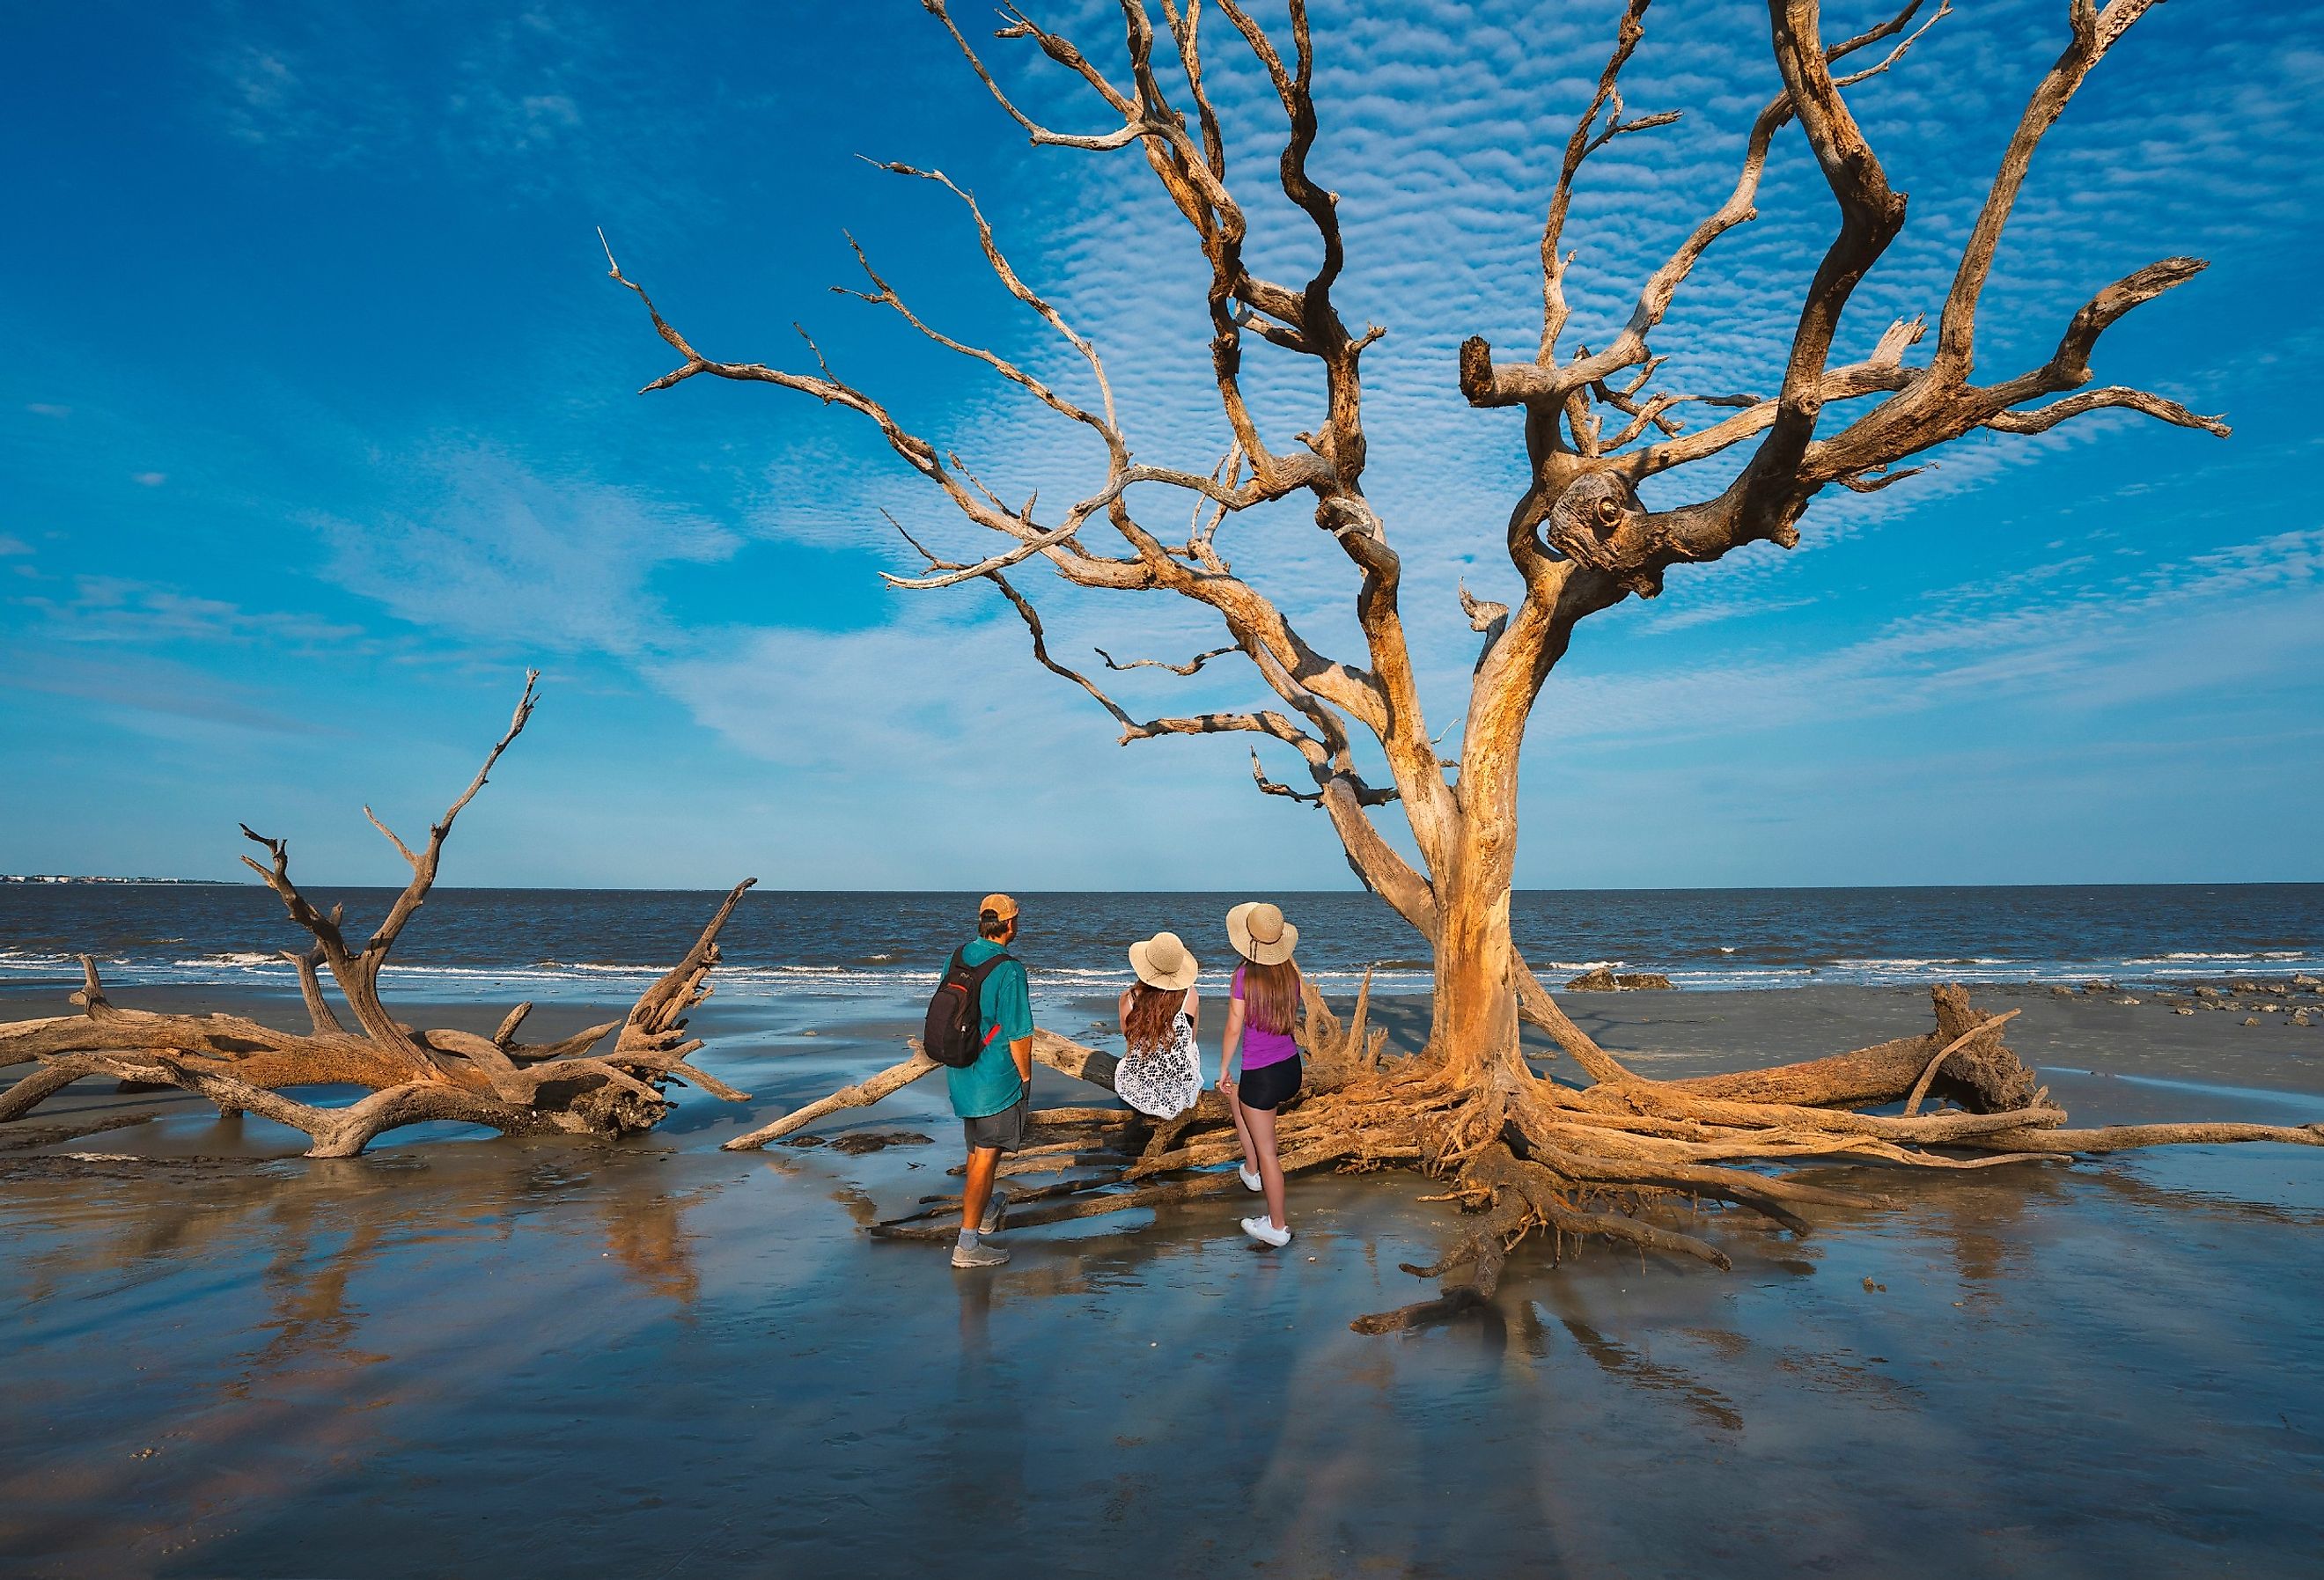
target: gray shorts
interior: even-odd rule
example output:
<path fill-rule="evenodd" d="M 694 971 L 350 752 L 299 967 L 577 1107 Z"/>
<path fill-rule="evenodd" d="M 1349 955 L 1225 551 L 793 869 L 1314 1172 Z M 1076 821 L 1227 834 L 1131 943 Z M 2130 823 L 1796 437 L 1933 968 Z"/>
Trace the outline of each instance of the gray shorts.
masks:
<path fill-rule="evenodd" d="M 1004 1153 L 1016 1153 L 1023 1146 L 1028 1121 L 1030 1087 L 1013 1105 L 993 1114 L 962 1119 L 965 1143 L 969 1150 L 996 1149 Z"/>

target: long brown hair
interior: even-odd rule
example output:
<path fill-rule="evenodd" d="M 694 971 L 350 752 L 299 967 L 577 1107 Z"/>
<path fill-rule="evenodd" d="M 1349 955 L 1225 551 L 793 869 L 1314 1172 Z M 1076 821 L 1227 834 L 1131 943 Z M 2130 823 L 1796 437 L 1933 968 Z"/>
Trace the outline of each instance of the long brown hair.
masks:
<path fill-rule="evenodd" d="M 1176 1013 L 1184 1007 L 1188 989 L 1158 989 L 1139 980 L 1131 987 L 1129 1006 L 1122 1019 L 1128 1049 L 1134 1053 L 1157 1052 L 1170 1046 Z"/>
<path fill-rule="evenodd" d="M 1295 1012 L 1301 997 L 1301 978 L 1296 964 L 1289 959 L 1269 965 L 1245 959 L 1241 966 L 1241 991 L 1247 1023 L 1256 1028 L 1278 1034 L 1289 1034 L 1293 1029 Z"/>

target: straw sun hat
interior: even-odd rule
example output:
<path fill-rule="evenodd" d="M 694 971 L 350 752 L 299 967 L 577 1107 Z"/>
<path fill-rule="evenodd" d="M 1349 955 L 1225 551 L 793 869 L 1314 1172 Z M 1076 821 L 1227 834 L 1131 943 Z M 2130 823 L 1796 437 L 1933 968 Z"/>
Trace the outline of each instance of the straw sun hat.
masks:
<path fill-rule="evenodd" d="M 1146 940 L 1130 945 L 1127 953 L 1139 981 L 1151 987 L 1163 990 L 1181 990 L 1194 985 L 1200 967 L 1175 932 L 1163 931 Z"/>
<path fill-rule="evenodd" d="M 1238 905 L 1227 913 L 1226 925 L 1234 948 L 1246 958 L 1257 964 L 1271 966 L 1290 960 L 1298 940 L 1298 929 L 1286 920 L 1280 910 L 1271 902 L 1255 901 Z"/>

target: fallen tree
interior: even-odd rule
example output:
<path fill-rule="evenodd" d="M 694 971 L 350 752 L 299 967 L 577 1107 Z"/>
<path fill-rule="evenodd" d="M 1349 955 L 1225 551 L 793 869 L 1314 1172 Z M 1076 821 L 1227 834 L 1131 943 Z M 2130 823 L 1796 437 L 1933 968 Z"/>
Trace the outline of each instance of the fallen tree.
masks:
<path fill-rule="evenodd" d="M 1997 1023 L 1940 994 L 1932 1035 L 1821 1060 L 1692 1082 L 1646 1081 L 1622 1067 L 1564 1015 L 1515 948 L 1510 929 L 1521 744 L 1541 689 L 1586 617 L 1656 595 L 1674 567 L 1708 564 L 1755 542 L 1795 547 L 1811 501 L 1836 486 L 1865 494 L 1924 469 L 1912 457 L 1977 432 L 2033 435 L 2099 410 L 2226 436 L 2227 425 L 2153 393 L 2091 383 L 2090 356 L 2124 315 L 2195 277 L 2200 259 L 2163 259 L 2094 291 L 2039 365 L 1977 382 L 1977 312 L 2006 226 L 2043 136 L 2154 0 L 2067 0 L 2065 45 L 2039 79 L 1961 245 L 1925 362 L 1906 356 L 1929 337 L 1925 317 L 1899 319 L 1838 357 L 1850 300 L 1904 226 L 1905 203 L 1843 91 L 1878 92 L 1942 5 L 1915 28 L 1921 0 L 1852 37 L 1826 42 L 1818 0 L 1768 0 L 1776 88 L 1751 123 L 1730 192 L 1637 288 L 1628 314 L 1597 346 L 1569 345 L 1570 207 L 1587 161 L 1616 138 L 1646 134 L 1679 117 L 1630 114 L 1619 78 L 1644 38 L 1650 0 L 1625 0 L 1613 46 L 1578 122 L 1551 162 L 1540 260 L 1539 332 L 1525 355 L 1500 357 L 1480 335 L 1444 371 L 1468 402 L 1518 419 L 1526 479 L 1491 533 L 1508 557 L 1515 604 L 1461 595 L 1480 642 L 1449 756 L 1430 730 L 1401 603 L 1403 563 L 1367 490 L 1361 360 L 1387 329 L 1351 329 L 1337 296 L 1346 258 L 1337 199 L 1310 171 L 1320 132 L 1305 0 L 1287 0 L 1289 51 L 1240 0 L 1215 0 L 1285 129 L 1272 168 L 1295 225 L 1313 233 L 1314 271 L 1302 284 L 1269 278 L 1254 263 L 1307 242 L 1254 235 L 1211 94 L 1201 0 L 1121 0 L 1120 51 L 1108 62 L 1005 8 L 998 38 L 1028 45 L 1085 91 L 1102 124 L 1091 132 L 1056 130 L 1028 112 L 938 0 L 924 0 L 978 81 L 1037 147 L 1138 152 L 1185 221 L 1202 260 L 1201 302 L 1225 448 L 1214 463 L 1141 459 L 1100 350 L 1010 261 L 977 200 L 940 171 L 884 164 L 964 205 L 986 264 L 1009 296 L 1053 332 L 1086 394 L 926 320 L 859 249 L 864 289 L 851 291 L 936 345 L 975 360 L 1093 442 L 1103 480 L 1062 509 L 1005 500 L 955 451 L 908 428 L 889 403 L 832 370 L 792 371 L 697 350 L 606 249 L 612 279 L 634 294 L 678 363 L 644 387 L 712 379 L 777 386 L 862 415 L 985 548 L 946 555 L 903 535 L 924 564 L 899 588 L 994 587 L 1023 622 L 1036 662 L 1080 688 L 1112 717 L 1124 742 L 1237 733 L 1289 752 L 1313 788 L 1271 779 L 1254 745 L 1259 790 L 1322 809 L 1357 873 L 1433 950 L 1431 1023 L 1416 1056 L 1391 1060 L 1351 1046 L 1328 1051 L 1334 1071 L 1283 1122 L 1283 1143 L 1298 1164 L 1398 1161 L 1451 1178 L 1487 1220 L 1447 1263 L 1488 1293 L 1507 1247 L 1533 1230 L 1602 1234 L 1717 1261 L 1717 1252 L 1619 1214 L 1586 1209 L 1618 1192 L 1625 1206 L 1662 1193 L 1721 1197 L 1760 1211 L 1791 1212 L 1766 1176 L 1733 1166 L 1811 1159 L 1945 1168 L 2178 1139 L 2314 1141 L 2311 1132 L 2175 1126 L 2169 1133 L 2073 1132 L 2012 1055 Z M 1725 234 L 1754 219 L 1775 140 L 1795 123 L 1840 213 L 1800 302 L 1779 383 L 1770 393 L 1664 388 L 1655 341 L 1675 298 Z M 1052 651 L 1034 602 L 1009 574 L 1045 565 L 1065 585 L 1092 592 L 1172 593 L 1216 615 L 1226 642 L 1182 664 L 1098 655 L 1109 670 L 1157 667 L 1186 678 L 1218 660 L 1246 660 L 1267 705 L 1141 719 Z M 1354 573 L 1353 616 L 1365 643 L 1361 662 L 1328 657 L 1236 571 L 1220 529 L 1243 513 L 1295 499 Z M 1266 420 L 1245 389 L 1246 351 L 1266 348 L 1314 371 L 1319 385 L 1296 432 Z M 1546 1030 L 1591 1084 L 1578 1089 L 1540 1078 L 1522 1049 L 1524 1021 Z M 1226 1156 L 1214 1123 L 1172 1137 L 1138 1169 L 1199 1168 Z M 860 1105 L 926 1073 L 908 1062 L 825 1101 L 821 1114 Z M 1204 1179 L 1115 1192 L 1125 1205 L 1215 1187 Z M 1386 806 L 1401 810 L 1416 863 L 1374 820 Z M 1102 1076 L 1086 1049 L 1040 1045 Z"/>
<path fill-rule="evenodd" d="M 490 1037 L 452 1029 L 420 1030 L 396 1018 L 380 997 L 380 975 L 400 936 L 429 896 L 454 823 L 531 716 L 538 675 L 530 673 L 508 729 L 416 852 L 365 808 L 366 816 L 410 866 L 412 875 L 376 929 L 358 945 L 347 936 L 342 907 L 320 910 L 290 881 L 287 842 L 243 829 L 269 859 L 243 858 L 282 901 L 289 917 L 310 937 L 309 947 L 281 952 L 297 972 L 309 1029 L 290 1032 L 229 1013 L 163 1014 L 115 1006 L 107 998 L 93 959 L 81 957 L 85 984 L 71 999 L 81 1013 L 0 1025 L 0 1065 L 38 1063 L 0 1096 L 0 1122 L 15 1121 L 76 1081 L 96 1076 L 184 1089 L 214 1102 L 224 1114 L 255 1113 L 306 1132 L 310 1158 L 353 1157 L 383 1132 L 427 1121 L 456 1121 L 507 1133 L 614 1136 L 650 1128 L 672 1107 L 665 1087 L 676 1081 L 736 1103 L 748 1097 L 687 1061 L 702 1042 L 686 1037 L 687 1013 L 707 995 L 721 930 L 753 879 L 739 883 L 718 906 L 691 950 L 638 999 L 625 1016 L 547 1043 L 517 1040 L 532 1004 L 515 1005 Z M 283 1095 L 291 1088 L 349 1086 L 370 1092 L 346 1106 L 320 1106 Z M 355 1026 L 348 1029 L 324 993 L 326 970 Z"/>

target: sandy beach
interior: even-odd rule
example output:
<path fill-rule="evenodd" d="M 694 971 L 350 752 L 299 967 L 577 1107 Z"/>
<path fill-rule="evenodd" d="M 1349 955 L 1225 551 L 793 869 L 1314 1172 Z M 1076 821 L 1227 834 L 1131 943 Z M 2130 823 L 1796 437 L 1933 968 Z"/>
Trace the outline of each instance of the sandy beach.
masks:
<path fill-rule="evenodd" d="M 146 1122 L 0 1152 L 0 1301 L 18 1362 L 0 1435 L 0 1568 L 28 1575 L 951 1574 L 1591 1575 L 2309 1573 L 2324 1535 L 2324 1344 L 2314 1319 L 2324 1169 L 2305 1148 L 2190 1148 L 1945 1177 L 1884 1171 L 1895 1212 L 1822 1211 L 1806 1240 L 1705 1215 L 1734 1271 L 1588 1249 L 1561 1267 L 1529 1245 L 1486 1316 L 1391 1338 L 1356 1335 L 1350 1318 L 1426 1294 L 1397 1263 L 1427 1258 L 1458 1215 L 1411 1174 L 1299 1179 L 1290 1249 L 1255 1252 L 1218 1202 L 1007 1235 L 1016 1259 L 995 1274 L 955 1275 L 932 1248 L 871 1243 L 860 1227 L 945 1188 L 958 1137 L 933 1082 L 820 1130 L 906 1138 L 860 1155 L 825 1143 L 725 1155 L 718 1141 L 895 1058 L 902 1007 L 804 999 L 706 1011 L 705 1067 L 754 1095 L 747 1106 L 687 1097 L 658 1132 L 620 1145 L 475 1141 L 414 1129 L 350 1162 L 301 1160 L 296 1133 L 88 1082 L 14 1129 L 152 1114 Z M 1978 1002 L 2023 1011 L 2011 1039 L 2081 1123 L 2178 1116 L 2303 1123 L 2324 1117 L 2324 1028 L 2001 987 Z M 1572 996 L 1577 1019 L 1644 1072 L 1674 1076 L 1822 1053 L 1926 1027 L 1926 993 L 1904 987 Z M 139 996 L 146 1007 L 283 1009 L 192 988 Z M 410 1006 L 417 1021 L 489 1028 L 493 1008 Z M 1044 1021 L 1077 1035 L 1102 1005 L 1043 1001 Z M 1038 1102 L 1090 1102 L 1092 1090 L 1042 1071 Z M 1425 1005 L 1400 999 L 1380 1009 L 1407 1039 Z M 590 1005 L 543 1008 L 543 1030 L 586 1021 Z M 18 994 L 0 1014 L 53 1012 Z"/>

